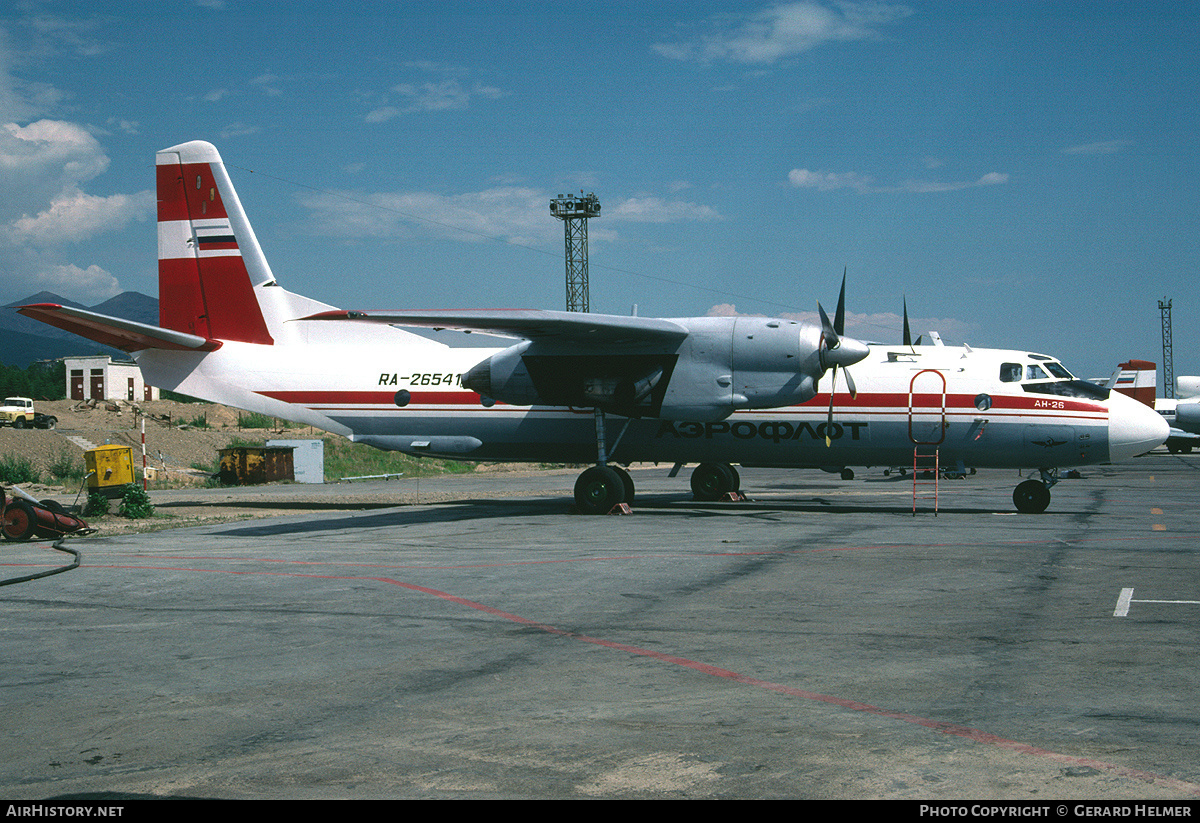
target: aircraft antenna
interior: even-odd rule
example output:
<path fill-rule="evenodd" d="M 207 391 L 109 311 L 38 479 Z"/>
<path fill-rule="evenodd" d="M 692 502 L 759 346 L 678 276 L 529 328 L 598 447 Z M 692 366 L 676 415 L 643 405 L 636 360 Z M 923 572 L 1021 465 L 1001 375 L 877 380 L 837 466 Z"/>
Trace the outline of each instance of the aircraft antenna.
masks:
<path fill-rule="evenodd" d="M 1164 396 L 1172 400 L 1175 396 L 1175 381 L 1173 369 L 1172 335 L 1171 324 L 1171 300 L 1167 299 L 1164 303 L 1161 299 L 1158 303 L 1161 315 L 1162 329 L 1163 371 Z"/>
<path fill-rule="evenodd" d="M 551 200 L 550 209 L 552 215 L 564 222 L 566 270 L 566 311 L 589 312 L 588 257 L 588 218 L 599 216 L 602 207 L 595 193 L 581 193 L 573 197 L 561 195 Z"/>

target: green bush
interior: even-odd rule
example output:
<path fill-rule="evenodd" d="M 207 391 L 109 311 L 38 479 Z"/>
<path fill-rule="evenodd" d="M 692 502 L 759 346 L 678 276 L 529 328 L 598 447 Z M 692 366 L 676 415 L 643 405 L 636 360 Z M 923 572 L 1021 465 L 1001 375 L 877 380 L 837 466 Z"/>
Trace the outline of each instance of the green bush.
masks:
<path fill-rule="evenodd" d="M 152 516 L 153 508 L 149 496 L 145 490 L 137 485 L 129 485 L 124 490 L 118 512 L 121 516 L 132 518 L 146 518 Z"/>
<path fill-rule="evenodd" d="M 40 481 L 40 474 L 28 459 L 20 456 L 6 454 L 0 457 L 0 482 L 10 484 L 17 484 L 34 483 Z"/>
<path fill-rule="evenodd" d="M 94 517 L 107 515 L 110 507 L 110 499 L 104 494 L 98 491 L 94 491 L 89 494 L 82 513 L 84 517 Z"/>

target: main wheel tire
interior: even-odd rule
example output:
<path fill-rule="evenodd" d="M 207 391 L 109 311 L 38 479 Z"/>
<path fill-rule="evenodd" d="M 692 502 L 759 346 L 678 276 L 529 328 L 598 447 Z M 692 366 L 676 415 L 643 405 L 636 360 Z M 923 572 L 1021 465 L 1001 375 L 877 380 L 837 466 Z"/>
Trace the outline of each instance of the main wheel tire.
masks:
<path fill-rule="evenodd" d="M 613 507 L 625 501 L 625 485 L 619 473 L 610 466 L 593 466 L 584 471 L 577 480 L 574 490 L 576 504 L 581 512 L 587 514 L 602 514 L 611 511 Z"/>
<path fill-rule="evenodd" d="M 27 424 L 25 418 L 17 418 L 12 424 L 14 428 L 18 429 L 22 429 L 26 428 Z"/>
<path fill-rule="evenodd" d="M 730 491 L 740 491 L 740 475 L 736 467 L 727 463 L 726 465 L 732 477 L 732 486 Z"/>
<path fill-rule="evenodd" d="M 2 527 L 0 531 L 3 535 L 4 539 L 12 541 L 27 541 L 33 536 L 37 526 L 37 520 L 36 515 L 31 504 L 24 500 L 12 500 L 4 510 Z"/>
<path fill-rule="evenodd" d="M 613 465 L 609 467 L 621 478 L 624 489 L 623 503 L 632 504 L 635 496 L 635 489 L 633 480 L 629 472 L 622 467 Z"/>
<path fill-rule="evenodd" d="M 731 466 L 721 463 L 702 463 L 692 472 L 690 483 L 695 499 L 703 501 L 717 501 L 725 494 L 736 489 L 734 485 L 738 482 Z"/>
<path fill-rule="evenodd" d="M 1045 511 L 1049 504 L 1051 497 L 1049 489 L 1041 482 L 1034 480 L 1027 480 L 1017 486 L 1013 494 L 1013 501 L 1018 511 L 1027 514 L 1039 514 Z"/>

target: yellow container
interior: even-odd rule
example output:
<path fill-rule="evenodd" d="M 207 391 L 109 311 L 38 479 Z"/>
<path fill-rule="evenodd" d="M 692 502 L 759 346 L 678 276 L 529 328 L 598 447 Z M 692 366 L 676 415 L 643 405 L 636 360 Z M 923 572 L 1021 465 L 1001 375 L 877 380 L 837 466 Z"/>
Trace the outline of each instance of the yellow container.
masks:
<path fill-rule="evenodd" d="M 85 453 L 85 465 L 90 474 L 88 478 L 89 490 L 120 495 L 123 487 L 134 482 L 132 447 L 116 445 L 99 446 Z"/>

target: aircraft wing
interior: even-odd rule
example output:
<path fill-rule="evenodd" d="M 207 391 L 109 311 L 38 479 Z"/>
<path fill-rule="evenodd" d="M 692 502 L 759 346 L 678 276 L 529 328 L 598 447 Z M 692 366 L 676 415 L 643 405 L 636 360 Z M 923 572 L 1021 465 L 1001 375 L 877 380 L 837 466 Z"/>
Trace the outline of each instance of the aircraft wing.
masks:
<path fill-rule="evenodd" d="M 220 341 L 138 322 L 109 316 L 85 310 L 48 303 L 19 306 L 17 312 L 53 326 L 69 331 L 105 345 L 129 352 L 152 349 L 213 351 L 221 346 Z"/>
<path fill-rule="evenodd" d="M 574 312 L 541 310 L 488 310 L 369 312 L 337 310 L 319 313 L 298 319 L 304 320 L 353 321 L 485 333 L 527 339 L 589 344 L 602 343 L 645 343 L 679 341 L 688 335 L 688 329 L 671 320 Z"/>

